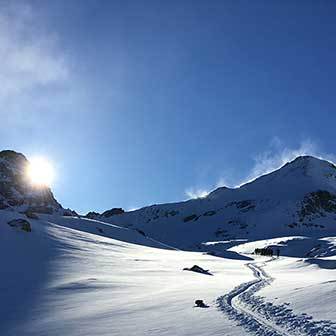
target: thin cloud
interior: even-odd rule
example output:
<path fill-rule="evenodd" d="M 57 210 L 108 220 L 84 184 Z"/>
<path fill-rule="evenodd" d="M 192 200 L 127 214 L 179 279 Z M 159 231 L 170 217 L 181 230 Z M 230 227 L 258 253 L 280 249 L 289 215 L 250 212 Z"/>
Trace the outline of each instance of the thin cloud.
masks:
<path fill-rule="evenodd" d="M 0 56 L 1 60 L 0 69 L 0 82 L 1 80 L 0 95 L 0 99 L 9 98 L 27 92 L 36 87 L 65 81 L 69 75 L 69 71 L 64 57 L 58 49 L 56 36 L 43 30 L 38 24 L 38 16 L 30 5 L 13 3 L 3 7 L 0 16 Z"/>

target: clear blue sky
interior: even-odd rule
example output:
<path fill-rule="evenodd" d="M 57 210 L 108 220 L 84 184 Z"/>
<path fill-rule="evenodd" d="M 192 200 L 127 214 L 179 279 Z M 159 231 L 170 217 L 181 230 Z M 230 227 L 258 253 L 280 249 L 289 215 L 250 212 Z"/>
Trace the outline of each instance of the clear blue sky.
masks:
<path fill-rule="evenodd" d="M 0 53 L 5 61 L 0 64 L 1 148 L 10 148 L 27 154 L 47 156 L 54 164 L 58 173 L 53 188 L 56 197 L 65 206 L 83 212 L 117 207 L 132 208 L 149 204 L 182 200 L 193 194 L 224 184 L 234 186 L 277 165 L 295 154 L 308 153 L 332 158 L 335 152 L 336 94 L 336 1 L 204 1 L 139 1 L 78 1 L 1 1 L 0 26 Z"/>

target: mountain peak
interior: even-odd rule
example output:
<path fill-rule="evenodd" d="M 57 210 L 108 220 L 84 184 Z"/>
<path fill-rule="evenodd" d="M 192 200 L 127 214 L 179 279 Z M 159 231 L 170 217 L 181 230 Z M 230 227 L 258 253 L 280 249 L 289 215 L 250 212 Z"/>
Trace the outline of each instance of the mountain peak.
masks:
<path fill-rule="evenodd" d="M 19 157 L 24 159 L 26 160 L 25 156 L 21 153 L 11 150 L 4 150 L 0 151 L 0 158 L 3 158 L 11 160 L 19 158 Z"/>
<path fill-rule="evenodd" d="M 326 160 L 307 155 L 297 157 L 293 160 L 285 164 L 281 167 L 269 173 L 260 176 L 249 182 L 242 185 L 238 188 L 234 189 L 224 188 L 218 188 L 211 192 L 208 196 L 209 199 L 217 199 L 223 197 L 237 196 L 236 191 L 245 194 L 249 194 L 249 197 L 254 197 L 255 193 L 273 196 L 271 195 L 281 194 L 281 198 L 290 197 L 291 194 L 298 191 L 302 192 L 310 189 L 311 188 L 319 189 L 323 187 L 327 190 L 336 190 L 336 166 L 330 162 Z"/>
<path fill-rule="evenodd" d="M 292 171 L 299 169 L 303 170 L 304 175 L 317 178 L 318 176 L 323 177 L 321 176 L 334 175 L 336 172 L 336 166 L 331 162 L 321 158 L 317 158 L 313 156 L 299 156 L 292 161 L 287 163 L 283 167 L 279 169 L 279 171 L 284 170 L 284 171 L 289 169 Z"/>
<path fill-rule="evenodd" d="M 284 165 L 286 166 L 287 165 L 297 164 L 295 165 L 303 165 L 314 164 L 321 165 L 325 164 L 329 166 L 331 165 L 334 166 L 332 163 L 327 160 L 308 155 L 303 155 L 297 157 L 293 160 Z"/>
<path fill-rule="evenodd" d="M 25 211 L 29 209 L 36 212 L 41 212 L 52 213 L 53 211 L 62 209 L 61 205 L 56 201 L 49 187 L 35 187 L 28 181 L 27 174 L 27 167 L 29 162 L 23 154 L 10 150 L 0 151 L 0 209 L 11 207 L 14 207 L 21 211 Z"/>
<path fill-rule="evenodd" d="M 24 168 L 28 163 L 28 161 L 26 157 L 21 153 L 16 152 L 12 150 L 2 150 L 4 151 L 0 151 L 0 161 L 4 162 L 4 161 L 11 165 L 14 165 L 16 169 L 17 168 Z"/>

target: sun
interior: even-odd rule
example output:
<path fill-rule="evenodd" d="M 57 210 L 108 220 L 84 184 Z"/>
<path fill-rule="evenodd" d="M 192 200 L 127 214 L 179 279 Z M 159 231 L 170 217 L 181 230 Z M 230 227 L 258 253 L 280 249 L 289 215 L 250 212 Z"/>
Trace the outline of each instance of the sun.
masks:
<path fill-rule="evenodd" d="M 27 176 L 31 184 L 35 185 L 36 186 L 50 186 L 52 183 L 54 179 L 54 170 L 52 164 L 46 159 L 41 157 L 31 158 L 29 164 L 27 168 Z"/>

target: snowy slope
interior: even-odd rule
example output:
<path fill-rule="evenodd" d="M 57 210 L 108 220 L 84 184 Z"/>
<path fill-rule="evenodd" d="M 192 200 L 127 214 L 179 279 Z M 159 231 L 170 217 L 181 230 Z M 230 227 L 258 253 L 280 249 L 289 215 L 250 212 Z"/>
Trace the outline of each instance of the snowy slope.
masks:
<path fill-rule="evenodd" d="M 268 302 L 273 302 L 279 304 L 289 303 L 290 308 L 295 312 L 304 312 L 312 317 L 316 320 L 328 320 L 336 322 L 336 262 L 336 255 L 332 257 L 307 259 L 304 260 L 295 258 L 283 258 L 273 263 L 269 263 L 265 269 L 272 275 L 275 279 L 271 287 L 264 288 L 259 294 L 265 296 Z"/>
<path fill-rule="evenodd" d="M 31 221 L 32 232 L 28 233 L 11 228 L 4 221 L 18 217 L 16 213 L 0 211 L 0 246 L 2 261 L 0 284 L 1 295 L 0 310 L 0 332 L 1 336 L 28 335 L 180 335 L 220 335 L 224 334 L 243 335 L 241 328 L 232 322 L 217 309 L 215 300 L 224 291 L 228 291 L 242 281 L 248 281 L 253 277 L 248 270 L 243 267 L 244 261 L 221 259 L 196 253 L 162 249 L 131 244 L 58 225 L 49 221 L 39 220 Z M 212 276 L 181 270 L 195 264 L 211 270 Z M 195 299 L 202 299 L 211 306 L 207 309 L 193 308 Z M 128 230 L 129 240 L 134 239 L 134 232 Z M 70 224 L 60 216 L 59 220 L 62 225 Z M 86 225 L 86 221 L 78 219 L 77 225 Z"/>
<path fill-rule="evenodd" d="M 242 336 L 247 335 L 271 336 L 288 335 L 304 335 L 327 336 L 336 334 L 335 286 L 336 272 L 336 237 L 326 237 L 319 250 L 310 248 L 314 245 L 309 237 L 280 237 L 276 239 L 251 242 L 237 242 L 235 258 L 217 258 L 197 252 L 178 251 L 164 247 L 131 229 L 120 228 L 107 223 L 67 217 L 45 215 L 40 220 L 30 220 L 32 231 L 28 232 L 6 225 L 9 220 L 24 216 L 14 211 L 0 211 L 0 254 L 2 258 L 0 284 L 1 299 L 0 306 L 0 334 L 5 336 L 60 335 L 218 335 Z M 316 257 L 301 258 L 282 256 L 277 260 L 265 263 L 269 258 L 252 256 L 255 247 L 281 246 L 282 250 L 297 256 L 307 250 L 312 250 Z M 199 274 L 182 269 L 196 264 L 208 270 L 214 275 Z M 203 299 L 209 308 L 194 308 L 195 299 Z M 121 241 L 108 237 L 116 235 Z M 228 306 L 228 297 L 233 302 Z M 245 257 L 238 253 L 245 253 Z"/>
<path fill-rule="evenodd" d="M 1 166 L 2 190 L 12 190 L 7 194 L 1 193 L 3 208 L 0 212 L 0 250 L 1 260 L 0 283 L 0 336 L 85 335 L 181 335 L 336 336 L 335 286 L 336 272 L 336 168 L 328 162 L 309 157 L 301 157 L 274 172 L 236 189 L 220 188 L 205 198 L 180 203 L 157 205 L 126 213 L 111 211 L 119 214 L 108 217 L 91 213 L 95 219 L 82 218 L 64 210 L 53 197 L 38 204 L 40 195 L 24 188 L 17 173 L 25 162 L 18 154 L 13 155 L 22 163 L 9 164 L 6 152 L 6 164 Z M 269 247 L 282 252 L 279 259 L 254 256 L 254 249 Z M 197 265 L 209 270 L 211 275 L 182 270 Z M 208 308 L 193 307 L 196 299 L 204 300 Z M 51 214 L 45 214 L 44 207 L 52 209 Z"/>
<path fill-rule="evenodd" d="M 230 241 L 238 239 L 244 239 L 253 240 L 273 237 L 293 235 L 321 236 L 334 234 L 336 230 L 336 169 L 333 164 L 313 157 L 299 157 L 278 170 L 257 179 L 236 189 L 222 188 L 217 189 L 204 198 L 184 202 L 149 206 L 135 211 L 109 217 L 97 216 L 95 217 L 114 224 L 139 229 L 152 238 L 176 247 L 191 250 L 206 250 L 204 243 L 211 241 Z M 221 243 L 216 245 L 226 248 L 230 245 Z"/>

